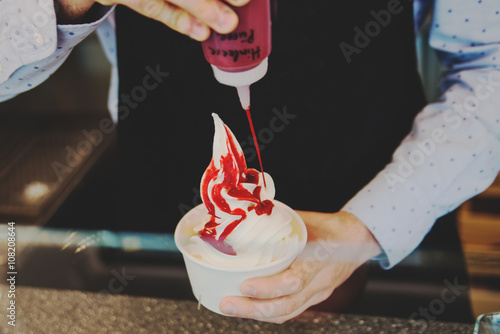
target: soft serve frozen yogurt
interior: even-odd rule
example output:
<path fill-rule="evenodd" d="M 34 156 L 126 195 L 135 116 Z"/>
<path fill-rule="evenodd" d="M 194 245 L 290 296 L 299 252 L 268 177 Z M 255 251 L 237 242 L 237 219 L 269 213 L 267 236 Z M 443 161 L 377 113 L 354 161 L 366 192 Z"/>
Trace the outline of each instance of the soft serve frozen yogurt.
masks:
<path fill-rule="evenodd" d="M 292 216 L 281 203 L 274 201 L 275 190 L 273 181 L 270 175 L 247 167 L 243 151 L 231 131 L 222 121 L 218 115 L 214 113 L 215 132 L 213 146 L 213 157 L 201 180 L 201 194 L 203 202 L 207 210 L 206 216 L 202 223 L 194 227 L 194 234 L 190 239 L 190 244 L 186 247 L 190 254 L 203 261 L 219 267 L 238 268 L 254 267 L 271 263 L 296 252 L 299 245 L 299 238 L 293 227 Z"/>

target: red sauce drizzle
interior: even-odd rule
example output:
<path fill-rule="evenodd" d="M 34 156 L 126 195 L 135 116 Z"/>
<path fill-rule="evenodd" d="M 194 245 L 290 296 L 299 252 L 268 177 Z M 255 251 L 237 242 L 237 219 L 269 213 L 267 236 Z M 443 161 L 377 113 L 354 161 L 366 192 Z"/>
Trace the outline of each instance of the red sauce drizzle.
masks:
<path fill-rule="evenodd" d="M 229 205 L 223 197 L 222 192 L 226 190 L 228 195 L 238 200 L 251 202 L 247 211 L 255 210 L 256 215 L 271 214 L 274 204 L 269 200 L 261 201 L 261 186 L 257 186 L 252 193 L 245 189 L 242 184 L 247 183 L 258 184 L 259 178 L 259 172 L 254 169 L 247 169 L 246 163 L 243 152 L 237 149 L 234 138 L 231 133 L 228 127 L 224 124 L 229 152 L 226 156 L 222 156 L 220 163 L 221 167 L 220 170 L 216 168 L 213 159 L 205 172 L 201 187 L 201 195 L 209 214 L 211 215 L 211 220 L 205 224 L 204 229 L 199 232 L 201 239 L 223 253 L 230 255 L 237 255 L 232 247 L 224 242 L 227 236 L 245 219 L 247 214 L 244 209 L 238 208 L 231 210 Z M 216 235 L 216 228 L 219 224 L 216 221 L 215 206 L 225 213 L 242 217 L 235 220 L 228 225 L 221 234 L 217 240 Z M 215 180 L 221 172 L 224 176 L 223 181 L 213 187 L 210 198 L 208 191 L 210 181 Z M 260 154 L 257 143 L 256 148 L 260 159 Z M 253 136 L 256 141 L 255 134 L 251 125 Z"/>
<path fill-rule="evenodd" d="M 263 176 L 264 186 L 267 187 L 266 182 L 264 175 L 264 171 L 262 163 L 260 151 L 253 123 L 250 111 L 250 107 L 249 107 L 245 110 L 247 117 L 250 126 L 251 132 L 256 150 L 261 170 L 261 172 Z"/>

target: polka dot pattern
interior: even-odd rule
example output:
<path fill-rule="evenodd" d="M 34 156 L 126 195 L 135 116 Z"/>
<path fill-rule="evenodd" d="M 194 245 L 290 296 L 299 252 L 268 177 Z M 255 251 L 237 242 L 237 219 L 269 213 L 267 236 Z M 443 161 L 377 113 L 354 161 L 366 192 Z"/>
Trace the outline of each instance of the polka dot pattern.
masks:
<path fill-rule="evenodd" d="M 489 65 L 493 67 L 499 66 L 497 60 L 499 52 L 499 44 L 500 28 L 498 24 L 499 18 L 500 4 L 495 0 L 457 2 L 452 0 L 435 1 L 435 8 L 430 40 L 430 44 L 438 50 L 438 53 L 444 64 L 451 66 L 472 65 L 476 66 Z"/>
<path fill-rule="evenodd" d="M 0 28 L 0 102 L 33 88 L 45 81 L 67 58 L 74 46 L 98 28 L 100 24 L 106 21 L 113 11 L 113 7 L 103 7 L 99 20 L 91 23 L 72 25 L 57 25 L 57 29 L 53 29 L 56 25 L 56 18 L 51 1 L 16 1 L 10 0 L 2 3 L 2 9 L 5 13 L 4 17 L 8 17 L 9 21 L 1 24 L 7 28 Z"/>
<path fill-rule="evenodd" d="M 436 49 L 443 64 L 453 70 L 444 77 L 442 100 L 425 107 L 416 118 L 411 132 L 394 153 L 393 161 L 342 208 L 357 216 L 371 231 L 382 247 L 383 253 L 378 259 L 382 267 L 391 268 L 404 258 L 417 247 L 439 217 L 452 211 L 469 198 L 485 190 L 494 180 L 500 169 L 500 71 L 496 70 L 500 63 L 500 3 L 494 0 L 466 1 L 443 0 L 435 1 L 421 0 L 414 3 L 417 22 L 423 22 L 425 13 L 422 9 L 428 7 L 430 3 L 434 5 L 429 44 Z"/>

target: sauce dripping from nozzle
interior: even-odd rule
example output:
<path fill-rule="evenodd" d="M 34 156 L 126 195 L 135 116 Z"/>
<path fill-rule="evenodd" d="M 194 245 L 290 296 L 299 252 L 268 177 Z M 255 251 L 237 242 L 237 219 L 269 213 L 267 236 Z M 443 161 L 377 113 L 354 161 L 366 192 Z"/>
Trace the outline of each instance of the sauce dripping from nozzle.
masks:
<path fill-rule="evenodd" d="M 250 86 L 240 86 L 236 87 L 242 108 L 245 110 L 249 124 L 255 147 L 257 154 L 264 183 L 264 187 L 267 187 L 265 177 L 260 151 L 256 135 L 250 111 Z"/>

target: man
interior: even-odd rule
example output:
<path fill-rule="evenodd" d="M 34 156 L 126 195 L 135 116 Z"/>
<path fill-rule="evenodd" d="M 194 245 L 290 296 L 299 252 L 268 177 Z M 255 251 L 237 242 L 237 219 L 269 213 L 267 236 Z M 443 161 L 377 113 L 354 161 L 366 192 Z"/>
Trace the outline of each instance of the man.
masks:
<path fill-rule="evenodd" d="M 500 93 L 500 75 L 497 69 L 499 48 L 499 17 L 494 5 L 478 2 L 457 5 L 449 0 L 435 2 L 431 42 L 450 69 L 443 83 L 445 91 L 440 102 L 426 106 L 415 66 L 412 6 L 410 2 L 388 1 L 331 2 L 319 1 L 278 1 L 273 22 L 273 46 L 268 75 L 252 87 L 252 107 L 257 129 L 269 129 L 267 137 L 261 136 L 264 166 L 275 180 L 278 199 L 301 211 L 310 235 L 308 250 L 314 254 L 318 245 L 341 245 L 328 256 L 319 248 L 315 256 L 298 258 L 286 272 L 267 278 L 254 278 L 240 287 L 245 297 L 228 297 L 220 304 L 223 313 L 281 323 L 325 299 L 361 265 L 376 256 L 384 268 L 391 268 L 418 246 L 437 218 L 451 211 L 468 198 L 486 189 L 500 169 Z M 210 28 L 220 33 L 230 32 L 237 24 L 237 17 L 223 2 L 212 0 L 98 1 L 104 5 L 122 3 L 131 8 L 119 7 L 116 13 L 119 93 L 110 92 L 121 101 L 113 116 L 119 121 L 121 192 L 117 202 L 124 219 L 144 223 L 167 221 L 173 226 L 182 212 L 184 198 L 189 198 L 210 158 L 211 111 L 216 111 L 238 137 L 245 138 L 246 124 L 234 90 L 216 83 L 200 51 L 198 41 L 207 38 Z M 68 54 L 71 47 L 110 15 L 110 9 L 93 6 L 94 1 L 66 1 L 60 3 L 59 22 L 89 24 L 59 26 L 58 45 L 39 57 L 20 57 L 1 64 L 8 70 L 0 79 L 0 94 L 9 97 L 22 74 L 33 75 L 33 87 L 43 80 L 43 75 L 32 74 L 36 60 L 53 69 Z M 158 86 L 141 97 L 132 93 L 144 84 L 146 76 L 157 78 Z M 31 43 L 39 48 L 56 36 L 35 31 Z M 191 39 L 167 29 L 165 25 L 191 37 Z M 237 6 L 249 1 L 227 1 Z M 14 47 L 9 57 L 20 53 Z"/>

